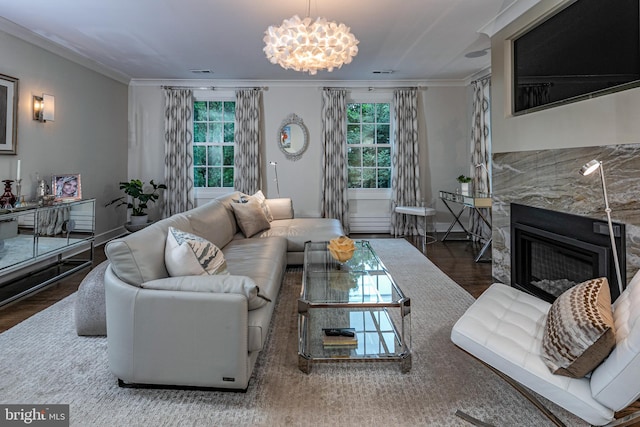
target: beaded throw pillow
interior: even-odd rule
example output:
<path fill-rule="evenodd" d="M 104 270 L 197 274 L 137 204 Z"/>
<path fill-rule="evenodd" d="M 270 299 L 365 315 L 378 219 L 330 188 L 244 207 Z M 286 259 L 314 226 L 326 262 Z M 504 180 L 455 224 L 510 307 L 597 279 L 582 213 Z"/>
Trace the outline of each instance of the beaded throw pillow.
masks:
<path fill-rule="evenodd" d="M 580 378 L 585 376 L 600 364 L 609 354 L 615 345 L 615 329 L 608 280 L 602 277 L 584 282 L 569 289 L 559 296 L 552 305 L 547 316 L 542 343 L 542 358 L 552 373 L 575 378 Z"/>

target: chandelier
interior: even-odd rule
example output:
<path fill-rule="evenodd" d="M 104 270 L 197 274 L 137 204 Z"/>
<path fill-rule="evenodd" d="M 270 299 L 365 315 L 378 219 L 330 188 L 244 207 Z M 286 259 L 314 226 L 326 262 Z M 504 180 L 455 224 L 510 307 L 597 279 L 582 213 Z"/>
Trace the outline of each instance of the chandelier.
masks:
<path fill-rule="evenodd" d="M 320 17 L 313 21 L 309 16 L 302 20 L 297 14 L 289 19 L 285 19 L 280 26 L 269 26 L 264 37 L 265 46 L 263 50 L 271 63 L 278 64 L 285 69 L 306 72 L 314 76 L 318 70 L 327 69 L 330 73 L 335 68 L 339 68 L 344 64 L 349 64 L 358 52 L 358 41 L 347 26 Z"/>

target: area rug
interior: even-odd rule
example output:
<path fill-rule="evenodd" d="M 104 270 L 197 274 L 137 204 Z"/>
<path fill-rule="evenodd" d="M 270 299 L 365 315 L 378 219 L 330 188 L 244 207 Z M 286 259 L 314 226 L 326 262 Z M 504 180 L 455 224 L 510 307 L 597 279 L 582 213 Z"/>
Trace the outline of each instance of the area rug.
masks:
<path fill-rule="evenodd" d="M 542 426 L 550 424 L 528 401 L 498 377 L 451 343 L 449 337 L 452 325 L 473 301 L 472 297 L 450 279 L 409 243 L 400 239 L 378 239 L 370 242 L 398 284 L 411 299 L 413 365 L 410 373 L 402 374 L 397 363 L 342 363 L 314 365 L 310 374 L 305 374 L 297 369 L 297 326 L 296 311 L 301 281 L 301 268 L 288 269 L 277 303 L 266 347 L 259 358 L 247 393 L 182 390 L 122 389 L 108 369 L 105 338 L 77 337 L 73 317 L 74 294 L 0 335 L 1 360 L 0 365 L 0 404 L 70 404 L 71 426 L 387 426 L 469 426 L 468 422 L 455 415 L 457 409 L 494 426 Z M 555 413 L 570 426 L 583 426 L 587 424 L 560 408 L 550 405 Z"/>

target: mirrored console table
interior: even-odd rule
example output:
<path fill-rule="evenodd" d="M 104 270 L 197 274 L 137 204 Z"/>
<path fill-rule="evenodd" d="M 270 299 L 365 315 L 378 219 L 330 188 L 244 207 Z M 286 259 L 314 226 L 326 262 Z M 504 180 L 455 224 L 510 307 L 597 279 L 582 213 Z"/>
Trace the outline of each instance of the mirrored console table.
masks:
<path fill-rule="evenodd" d="M 0 208 L 0 306 L 5 305 L 92 264 L 95 227 L 95 198 L 62 203 L 56 203 L 49 206 L 30 206 L 8 210 Z"/>
<path fill-rule="evenodd" d="M 485 242 L 482 248 L 476 257 L 474 262 L 479 262 L 492 243 L 491 229 L 492 229 L 491 223 L 480 209 L 485 208 L 491 208 L 492 204 L 492 200 L 490 196 L 485 194 L 462 194 L 445 191 L 439 191 L 439 196 L 449 211 L 454 215 L 454 219 L 442 239 L 442 241 L 446 241 L 452 229 L 457 223 L 469 237 L 473 236 L 477 237 Z M 489 236 L 481 236 L 473 233 L 464 226 L 459 218 L 466 209 L 470 209 L 474 210 L 488 227 L 489 231 Z M 459 211 L 456 213 L 450 204 L 456 204 L 460 206 Z"/>

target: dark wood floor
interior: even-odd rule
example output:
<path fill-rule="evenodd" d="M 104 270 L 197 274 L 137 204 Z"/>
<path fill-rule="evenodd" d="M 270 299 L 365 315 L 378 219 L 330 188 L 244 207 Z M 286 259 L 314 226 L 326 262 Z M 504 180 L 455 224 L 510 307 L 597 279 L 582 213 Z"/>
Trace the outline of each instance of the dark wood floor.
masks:
<path fill-rule="evenodd" d="M 480 245 L 465 241 L 438 242 L 426 245 L 426 256 L 452 279 L 476 298 L 492 283 L 491 268 L 491 262 L 474 262 L 474 258 L 480 249 Z M 41 291 L 13 303 L 0 308 L 0 332 L 4 331 L 71 294 L 77 290 L 80 283 L 90 270 L 86 269 L 65 278 Z M 95 248 L 94 267 L 105 259 L 104 248 L 100 246 Z M 423 246 L 420 237 L 407 237 L 406 239 L 422 251 Z M 350 236 L 354 238 L 392 238 L 388 235 L 367 235 Z"/>

